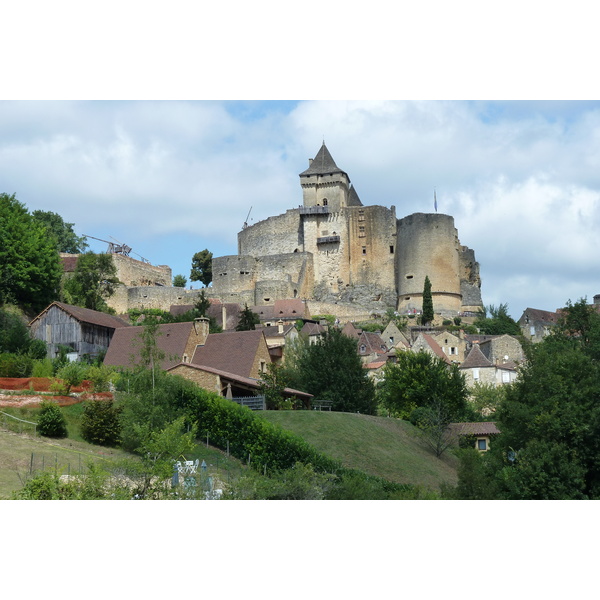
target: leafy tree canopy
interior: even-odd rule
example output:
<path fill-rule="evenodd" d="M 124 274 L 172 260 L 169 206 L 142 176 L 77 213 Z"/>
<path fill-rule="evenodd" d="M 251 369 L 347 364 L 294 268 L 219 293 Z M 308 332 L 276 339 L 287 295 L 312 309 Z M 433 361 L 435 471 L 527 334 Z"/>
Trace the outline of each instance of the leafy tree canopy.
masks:
<path fill-rule="evenodd" d="M 504 303 L 496 307 L 492 305 L 484 307 L 473 324 L 479 329 L 480 333 L 487 335 L 501 335 L 505 334 L 512 335 L 521 335 L 521 329 L 515 320 L 511 318 L 508 312 L 508 304 Z"/>
<path fill-rule="evenodd" d="M 85 237 L 76 235 L 73 229 L 74 224 L 64 222 L 63 218 L 55 212 L 37 210 L 32 213 L 34 219 L 45 226 L 50 233 L 55 239 L 58 251 L 60 252 L 78 254 L 84 252 L 88 245 Z"/>
<path fill-rule="evenodd" d="M 286 379 L 291 387 L 310 393 L 322 400 L 331 400 L 333 411 L 358 412 L 365 414 L 374 414 L 376 409 L 375 389 L 365 370 L 357 353 L 355 340 L 343 335 L 339 329 L 330 328 L 317 343 L 311 344 L 304 340 L 299 340 L 296 347 L 286 358 L 285 373 Z"/>
<path fill-rule="evenodd" d="M 92 252 L 88 252 L 78 257 L 76 269 L 72 276 L 67 279 L 64 285 L 63 294 L 65 302 L 75 305 L 94 310 L 109 312 L 106 301 L 114 292 L 120 282 L 116 276 L 117 271 L 110 254 L 96 254 Z"/>
<path fill-rule="evenodd" d="M 527 360 L 520 370 L 518 379 L 506 389 L 506 398 L 497 409 L 496 420 L 501 433 L 492 443 L 490 451 L 478 459 L 470 458 L 463 462 L 459 476 L 459 497 L 515 499 L 555 499 L 600 498 L 600 356 L 597 350 L 600 346 L 600 315 L 582 300 L 575 304 L 569 303 L 556 330 L 541 342 L 526 348 Z"/>
<path fill-rule="evenodd" d="M 441 403 L 445 408 L 444 412 L 450 421 L 464 420 L 467 410 L 467 402 L 468 390 L 463 376 L 456 365 L 447 365 L 443 360 L 424 351 L 418 352 L 397 352 L 397 363 L 388 363 L 384 368 L 384 379 L 379 388 L 379 397 L 382 404 L 392 415 L 407 419 L 416 408 L 431 406 L 434 402 Z"/>
<path fill-rule="evenodd" d="M 173 286 L 175 287 L 179 287 L 183 288 L 185 287 L 187 283 L 187 279 L 185 276 L 178 274 L 173 277 Z"/>
<path fill-rule="evenodd" d="M 212 273 L 212 260 L 213 254 L 207 248 L 194 254 L 192 258 L 192 265 L 190 277 L 191 281 L 199 281 L 207 286 L 211 283 L 213 274 Z"/>
<path fill-rule="evenodd" d="M 60 279 L 62 271 L 54 237 L 48 236 L 46 227 L 31 216 L 25 206 L 15 198 L 15 194 L 0 193 L 0 303 L 13 302 L 37 312 L 57 298 Z"/>

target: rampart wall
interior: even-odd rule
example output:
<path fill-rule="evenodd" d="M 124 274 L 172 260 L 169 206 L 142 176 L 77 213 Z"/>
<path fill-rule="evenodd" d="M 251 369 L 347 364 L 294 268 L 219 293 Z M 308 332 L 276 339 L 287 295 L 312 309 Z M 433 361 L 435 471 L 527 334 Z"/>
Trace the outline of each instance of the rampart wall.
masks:
<path fill-rule="evenodd" d="M 121 254 L 112 254 L 113 261 L 117 270 L 117 277 L 125 286 L 172 286 L 172 272 L 170 267 L 165 265 L 154 266 L 149 264 Z"/>

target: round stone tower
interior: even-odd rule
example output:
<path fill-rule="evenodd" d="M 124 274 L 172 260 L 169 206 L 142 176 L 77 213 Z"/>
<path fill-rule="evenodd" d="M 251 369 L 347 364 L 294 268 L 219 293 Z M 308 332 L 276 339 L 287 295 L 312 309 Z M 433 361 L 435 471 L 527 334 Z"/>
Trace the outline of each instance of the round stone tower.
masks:
<path fill-rule="evenodd" d="M 434 312 L 447 316 L 456 315 L 462 308 L 460 265 L 460 245 L 453 217 L 442 214 L 415 213 L 399 220 L 397 224 L 397 248 L 396 260 L 397 270 L 398 311 L 404 313 L 422 310 L 422 299 L 425 277 L 428 276 L 431 283 Z"/>

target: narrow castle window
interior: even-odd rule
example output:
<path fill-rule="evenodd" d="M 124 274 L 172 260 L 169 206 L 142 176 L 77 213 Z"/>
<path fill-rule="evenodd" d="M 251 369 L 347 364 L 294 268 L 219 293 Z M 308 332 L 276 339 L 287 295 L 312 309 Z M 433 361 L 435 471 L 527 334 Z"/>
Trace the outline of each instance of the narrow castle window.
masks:
<path fill-rule="evenodd" d="M 394 254 L 394 246 L 392 245 L 390 245 L 390 254 Z"/>
<path fill-rule="evenodd" d="M 406 279 L 408 280 L 413 279 L 414 276 L 412 275 L 406 275 Z"/>
<path fill-rule="evenodd" d="M 328 201 L 325 197 L 323 200 L 323 206 L 327 206 L 328 205 Z"/>
<path fill-rule="evenodd" d="M 367 251 L 366 253 L 366 246 L 362 246 L 362 254 L 365 255 L 366 255 Z"/>

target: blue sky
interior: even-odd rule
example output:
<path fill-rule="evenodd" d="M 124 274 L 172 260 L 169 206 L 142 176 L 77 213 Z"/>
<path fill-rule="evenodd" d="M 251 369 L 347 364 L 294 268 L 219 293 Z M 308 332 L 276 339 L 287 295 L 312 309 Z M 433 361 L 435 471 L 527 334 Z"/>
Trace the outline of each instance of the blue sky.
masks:
<path fill-rule="evenodd" d="M 51 210 L 74 224 L 77 233 L 125 243 L 133 248 L 133 256 L 147 258 L 152 264 L 168 264 L 175 274 L 189 276 L 191 256 L 206 247 L 217 256 L 237 253 L 236 236 L 251 208 L 250 223 L 300 205 L 302 196 L 298 176 L 318 150 L 323 138 L 339 167 L 347 171 L 364 204 L 394 205 L 399 217 L 415 212 L 432 212 L 435 187 L 439 211 L 454 216 L 461 243 L 474 249 L 481 268 L 484 304 L 508 303 L 511 314 L 517 319 L 527 306 L 554 311 L 568 300 L 600 293 L 597 258 L 600 254 L 600 102 L 377 101 L 73 101 L 0 102 L 0 188 L 13 193 L 31 210 Z M 92 240 L 91 248 L 100 252 L 106 245 Z"/>

